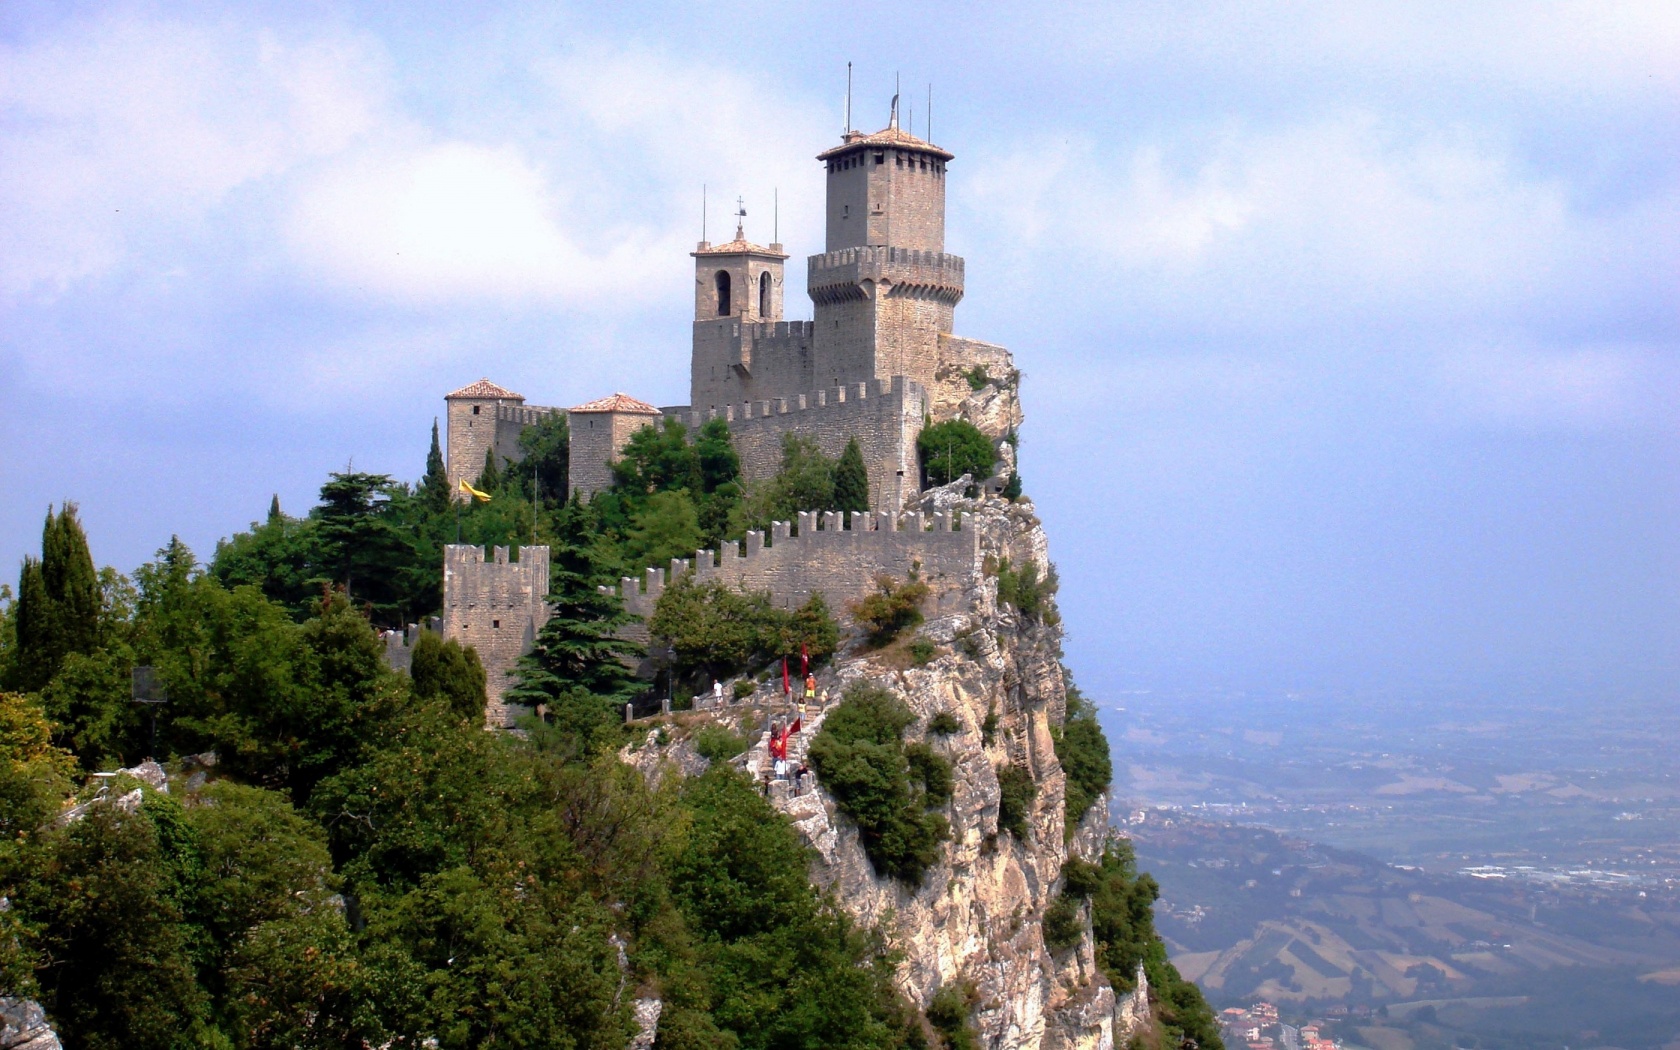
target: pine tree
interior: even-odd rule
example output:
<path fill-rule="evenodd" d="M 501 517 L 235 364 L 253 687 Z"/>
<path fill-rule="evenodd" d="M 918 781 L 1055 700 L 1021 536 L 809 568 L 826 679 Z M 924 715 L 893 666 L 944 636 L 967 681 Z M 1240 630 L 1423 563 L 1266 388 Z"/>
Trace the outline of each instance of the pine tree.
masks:
<path fill-rule="evenodd" d="M 475 486 L 485 493 L 493 494 L 501 488 L 501 473 L 497 468 L 494 448 L 486 450 L 484 466 Z"/>
<path fill-rule="evenodd" d="M 644 688 L 624 660 L 644 654 L 644 646 L 615 636 L 619 628 L 635 621 L 616 594 L 599 592 L 598 586 L 607 582 L 607 575 L 597 563 L 590 548 L 589 509 L 575 496 L 562 510 L 556 522 L 557 535 L 551 563 L 550 617 L 537 635 L 531 653 L 521 658 L 514 673 L 517 685 L 506 695 L 510 702 L 529 705 L 546 704 L 551 708 L 581 690 L 605 700 L 623 702 Z"/>
<path fill-rule="evenodd" d="M 867 511 L 869 507 L 868 474 L 856 437 L 848 441 L 834 471 L 834 509 L 842 512 Z"/>
<path fill-rule="evenodd" d="M 284 519 L 277 493 L 272 496 L 267 518 L 267 524 L 273 525 L 282 523 Z"/>
<path fill-rule="evenodd" d="M 431 434 L 431 442 L 427 457 L 426 473 L 422 483 L 426 506 L 435 513 L 442 513 L 448 509 L 451 497 L 445 460 L 441 449 L 438 422 L 434 416 Z"/>

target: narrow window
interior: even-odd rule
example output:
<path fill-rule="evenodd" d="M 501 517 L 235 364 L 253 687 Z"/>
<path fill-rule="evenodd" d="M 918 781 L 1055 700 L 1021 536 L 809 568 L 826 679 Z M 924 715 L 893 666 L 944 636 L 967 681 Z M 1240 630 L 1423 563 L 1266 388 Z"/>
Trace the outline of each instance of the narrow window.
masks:
<path fill-rule="evenodd" d="M 874 156 L 876 165 L 879 166 L 884 165 L 885 161 L 885 156 L 884 151 L 880 152 L 876 152 Z"/>
<path fill-rule="evenodd" d="M 771 278 L 769 273 L 766 271 L 761 273 L 759 280 L 759 313 L 761 318 L 769 318 L 771 311 Z"/>
<path fill-rule="evenodd" d="M 472 414 L 476 415 L 480 414 L 480 406 L 474 405 L 472 408 Z"/>
<path fill-rule="evenodd" d="M 715 276 L 715 281 L 717 301 L 717 316 L 727 316 L 731 314 L 731 287 L 730 276 L 727 271 L 719 270 Z"/>
<path fill-rule="evenodd" d="M 493 629 L 500 629 L 500 620 L 495 618 L 492 622 Z"/>

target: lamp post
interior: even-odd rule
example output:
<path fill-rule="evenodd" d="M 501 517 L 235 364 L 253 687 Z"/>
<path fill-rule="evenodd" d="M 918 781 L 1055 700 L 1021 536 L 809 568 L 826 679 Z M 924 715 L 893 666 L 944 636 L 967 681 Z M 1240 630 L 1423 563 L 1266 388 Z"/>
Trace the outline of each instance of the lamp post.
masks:
<path fill-rule="evenodd" d="M 133 666 L 131 677 L 131 702 L 145 705 L 150 709 L 151 719 L 151 734 L 148 758 L 155 761 L 157 720 L 157 706 L 168 702 L 166 690 L 158 679 L 154 667 L 148 666 Z"/>

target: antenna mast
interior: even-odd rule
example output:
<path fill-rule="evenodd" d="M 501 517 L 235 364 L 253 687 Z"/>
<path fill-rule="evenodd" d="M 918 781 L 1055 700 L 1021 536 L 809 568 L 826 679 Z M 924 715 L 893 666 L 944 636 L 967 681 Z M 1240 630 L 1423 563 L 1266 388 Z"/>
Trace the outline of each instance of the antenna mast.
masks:
<path fill-rule="evenodd" d="M 773 189 L 773 243 L 779 243 L 779 187 Z"/>
<path fill-rule="evenodd" d="M 707 187 L 703 182 L 702 193 L 702 242 L 707 242 Z"/>
<path fill-rule="evenodd" d="M 847 68 L 846 118 L 845 123 L 845 134 L 850 135 L 852 128 L 852 83 L 853 75 L 852 70 L 853 66 L 852 62 L 848 61 Z"/>
<path fill-rule="evenodd" d="M 931 81 L 928 85 L 927 102 L 925 121 L 925 133 L 928 142 L 932 143 L 931 130 L 931 119 L 932 105 L 931 103 L 932 91 Z"/>

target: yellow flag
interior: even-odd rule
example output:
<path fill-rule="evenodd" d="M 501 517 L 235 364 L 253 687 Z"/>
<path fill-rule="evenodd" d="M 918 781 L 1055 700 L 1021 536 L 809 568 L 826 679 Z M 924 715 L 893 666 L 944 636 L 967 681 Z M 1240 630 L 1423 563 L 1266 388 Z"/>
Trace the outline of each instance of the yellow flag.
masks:
<path fill-rule="evenodd" d="M 473 487 L 463 478 L 459 483 L 460 490 L 465 493 L 469 494 L 475 499 L 480 502 L 487 502 L 491 500 L 491 495 Z"/>

